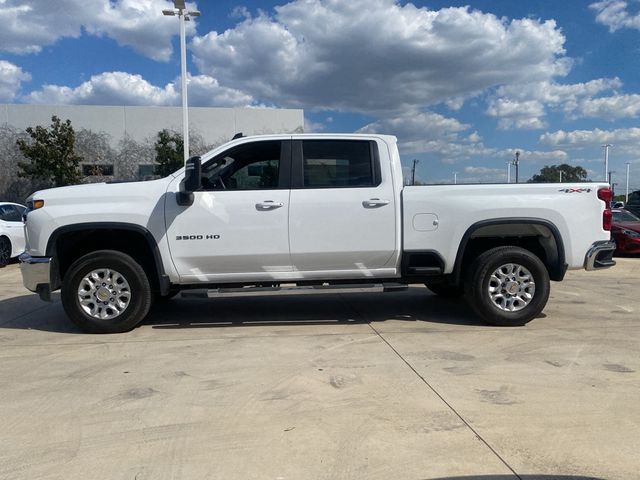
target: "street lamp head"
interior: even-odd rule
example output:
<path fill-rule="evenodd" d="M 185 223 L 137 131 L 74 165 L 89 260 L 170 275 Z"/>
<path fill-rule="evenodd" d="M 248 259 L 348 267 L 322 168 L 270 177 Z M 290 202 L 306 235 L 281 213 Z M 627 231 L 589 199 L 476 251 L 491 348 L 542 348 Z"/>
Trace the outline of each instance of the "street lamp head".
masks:
<path fill-rule="evenodd" d="M 189 10 L 188 15 L 194 17 L 198 17 L 202 14 L 201 13 L 200 11 L 190 11 Z"/>
<path fill-rule="evenodd" d="M 176 14 L 177 13 L 173 10 L 162 10 L 163 15 L 168 16 L 175 16 Z"/>
<path fill-rule="evenodd" d="M 186 9 L 185 0 L 173 0 L 174 5 L 176 9 Z"/>

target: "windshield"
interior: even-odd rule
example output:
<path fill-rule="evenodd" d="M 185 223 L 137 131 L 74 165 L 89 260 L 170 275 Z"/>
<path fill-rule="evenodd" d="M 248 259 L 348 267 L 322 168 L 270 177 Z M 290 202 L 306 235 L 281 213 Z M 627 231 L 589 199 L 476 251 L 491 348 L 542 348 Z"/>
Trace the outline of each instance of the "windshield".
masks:
<path fill-rule="evenodd" d="M 640 222 L 640 218 L 631 213 L 627 211 L 613 211 L 613 223 L 625 223 Z"/>

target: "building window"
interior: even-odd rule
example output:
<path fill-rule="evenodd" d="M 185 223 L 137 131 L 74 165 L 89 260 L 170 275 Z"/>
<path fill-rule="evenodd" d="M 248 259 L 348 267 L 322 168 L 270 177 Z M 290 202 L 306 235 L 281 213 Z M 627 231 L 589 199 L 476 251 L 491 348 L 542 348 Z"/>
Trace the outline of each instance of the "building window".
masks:
<path fill-rule="evenodd" d="M 139 164 L 138 167 L 138 177 L 140 178 L 144 178 L 148 177 L 156 175 L 155 174 L 155 165 L 151 164 Z"/>
<path fill-rule="evenodd" d="M 82 164 L 82 173 L 84 177 L 93 176 L 114 176 L 114 164 Z"/>

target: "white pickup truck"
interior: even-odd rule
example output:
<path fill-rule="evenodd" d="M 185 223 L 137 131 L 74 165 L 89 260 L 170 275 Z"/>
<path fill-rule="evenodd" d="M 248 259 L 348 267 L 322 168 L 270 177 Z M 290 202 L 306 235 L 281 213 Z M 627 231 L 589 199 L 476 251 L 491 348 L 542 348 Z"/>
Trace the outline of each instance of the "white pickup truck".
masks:
<path fill-rule="evenodd" d="M 187 162 L 186 167 L 163 179 L 145 182 L 79 185 L 36 192 L 29 199 L 25 217 L 26 251 L 20 258 L 24 285 L 46 300 L 59 287 L 64 310 L 86 332 L 120 332 L 132 329 L 145 318 L 153 302 L 163 301 L 185 289 L 238 290 L 305 288 L 337 288 L 349 285 L 401 288 L 409 284 L 425 284 L 434 293 L 445 296 L 465 295 L 472 309 L 489 324 L 511 326 L 522 325 L 539 315 L 548 300 L 550 280 L 561 281 L 567 269 L 612 267 L 610 192 L 608 184 L 520 184 L 403 186 L 403 174 L 395 137 L 380 135 L 300 135 L 243 136 Z"/>

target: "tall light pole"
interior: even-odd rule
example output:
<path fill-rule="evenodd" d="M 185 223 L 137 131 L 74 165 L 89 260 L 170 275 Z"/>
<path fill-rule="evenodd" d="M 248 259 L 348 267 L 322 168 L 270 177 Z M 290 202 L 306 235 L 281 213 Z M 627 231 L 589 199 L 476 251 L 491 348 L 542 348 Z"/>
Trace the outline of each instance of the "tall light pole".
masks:
<path fill-rule="evenodd" d="M 625 202 L 625 206 L 628 202 L 629 192 L 629 188 L 630 168 L 630 162 L 626 162 L 626 189 Z"/>
<path fill-rule="evenodd" d="M 562 183 L 563 175 L 563 173 L 560 169 L 559 174 L 559 183 Z"/>
<path fill-rule="evenodd" d="M 521 152 L 517 151 L 515 153 L 515 157 L 512 163 L 515 167 L 515 183 L 519 183 L 519 161 L 520 153 Z"/>
<path fill-rule="evenodd" d="M 453 173 L 454 175 L 454 184 L 457 184 L 457 172 L 454 171 Z"/>
<path fill-rule="evenodd" d="M 162 13 L 166 16 L 178 16 L 180 25 L 180 39 L 181 61 L 181 86 L 182 102 L 183 124 L 183 140 L 184 150 L 183 154 L 185 163 L 189 157 L 189 130 L 188 111 L 187 88 L 186 46 L 186 31 L 185 22 L 190 20 L 191 17 L 196 17 L 200 16 L 200 11 L 187 11 L 186 8 L 185 0 L 173 0 L 175 10 L 163 10 Z"/>
<path fill-rule="evenodd" d="M 613 146 L 612 144 L 606 144 L 601 146 L 604 148 L 604 152 L 605 172 L 605 181 L 607 181 L 609 169 L 609 148 Z"/>
<path fill-rule="evenodd" d="M 511 169 L 512 161 L 510 160 L 506 162 L 507 164 L 507 183 L 511 184 Z"/>

